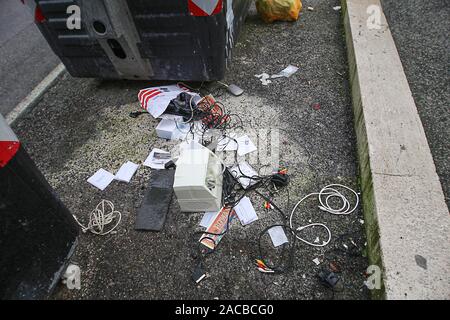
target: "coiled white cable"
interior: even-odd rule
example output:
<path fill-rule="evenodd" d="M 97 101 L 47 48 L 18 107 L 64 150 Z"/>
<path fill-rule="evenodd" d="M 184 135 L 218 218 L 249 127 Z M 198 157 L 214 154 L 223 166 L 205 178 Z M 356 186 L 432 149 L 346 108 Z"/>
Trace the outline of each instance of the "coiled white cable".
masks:
<path fill-rule="evenodd" d="M 300 231 L 310 227 L 320 227 L 324 228 L 327 232 L 328 236 L 327 240 L 321 243 L 313 243 L 302 238 L 297 234 L 299 233 L 294 233 L 297 239 L 311 246 L 318 247 L 323 247 L 327 245 L 331 240 L 332 235 L 330 230 L 325 224 L 319 223 L 313 223 L 295 228 L 293 226 L 293 217 L 299 205 L 305 200 L 313 195 L 317 195 L 320 204 L 318 209 L 337 215 L 347 215 L 353 212 L 357 207 L 359 203 L 359 194 L 352 189 L 346 186 L 339 184 L 330 184 L 321 189 L 319 193 L 311 193 L 302 198 L 294 207 L 291 213 L 289 221 L 291 230 Z M 349 200 L 345 196 L 334 187 L 339 187 L 343 188 L 352 192 L 355 196 L 356 201 L 354 207 L 351 206 Z M 340 208 L 333 208 L 329 202 L 329 200 L 334 197 L 341 199 L 342 205 Z"/>
<path fill-rule="evenodd" d="M 102 199 L 100 203 L 96 207 L 94 210 L 92 210 L 89 216 L 89 221 L 87 226 L 85 226 L 79 222 L 77 218 L 73 214 L 73 216 L 76 221 L 81 227 L 83 232 L 89 231 L 95 234 L 100 235 L 106 235 L 112 232 L 118 226 L 121 221 L 121 213 L 114 209 L 114 204 L 108 200 Z M 118 221 L 110 228 L 105 230 L 105 227 L 113 222 L 114 220 Z M 105 213 L 105 209 L 109 209 L 107 213 Z"/>
<path fill-rule="evenodd" d="M 347 215 L 353 212 L 357 207 L 359 203 L 359 194 L 352 189 L 346 186 L 339 184 L 330 184 L 321 189 L 318 195 L 318 197 L 320 204 L 319 209 L 336 215 Z M 354 206 L 352 207 L 350 203 L 346 197 L 340 192 L 333 187 L 338 187 L 343 188 L 353 193 L 355 196 L 356 201 Z M 340 199 L 342 203 L 342 207 L 337 209 L 331 207 L 328 201 L 332 198 L 336 198 Z"/>

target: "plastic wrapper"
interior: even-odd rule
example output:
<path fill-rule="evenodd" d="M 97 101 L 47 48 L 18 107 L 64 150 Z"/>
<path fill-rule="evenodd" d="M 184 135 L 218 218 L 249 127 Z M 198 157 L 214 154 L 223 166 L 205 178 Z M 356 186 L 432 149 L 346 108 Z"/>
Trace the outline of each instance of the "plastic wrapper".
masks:
<path fill-rule="evenodd" d="M 296 21 L 302 8 L 302 4 L 301 0 L 256 0 L 256 6 L 257 10 L 260 16 L 265 22 L 270 23 L 274 21 Z"/>

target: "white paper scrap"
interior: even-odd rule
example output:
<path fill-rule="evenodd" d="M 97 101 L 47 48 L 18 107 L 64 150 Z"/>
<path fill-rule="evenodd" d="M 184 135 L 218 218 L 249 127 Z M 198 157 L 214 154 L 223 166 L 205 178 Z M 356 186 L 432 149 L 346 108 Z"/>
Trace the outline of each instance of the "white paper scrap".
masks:
<path fill-rule="evenodd" d="M 222 137 L 219 141 L 217 147 L 217 151 L 234 151 L 238 149 L 238 147 L 237 143 L 232 139 L 236 139 L 235 134 L 231 134 L 230 137 Z"/>
<path fill-rule="evenodd" d="M 93 175 L 86 181 L 99 189 L 103 191 L 114 179 L 115 178 L 114 174 L 111 173 L 101 168 Z"/>
<path fill-rule="evenodd" d="M 122 165 L 116 174 L 115 177 L 116 180 L 129 183 L 131 179 L 139 167 L 139 165 L 134 163 L 130 161 L 128 161 Z"/>
<path fill-rule="evenodd" d="M 268 232 L 271 238 L 274 247 L 277 247 L 285 243 L 288 243 L 288 239 L 287 239 L 286 235 L 282 226 L 276 226 L 269 229 Z"/>
<path fill-rule="evenodd" d="M 153 169 L 165 169 L 164 165 L 168 162 L 169 162 L 171 157 L 167 158 L 163 155 L 171 154 L 169 152 L 156 148 L 154 148 L 150 153 L 146 160 L 144 161 L 143 165 L 149 167 Z"/>
<path fill-rule="evenodd" d="M 258 217 L 251 202 L 249 198 L 245 196 L 239 202 L 234 208 L 235 211 L 240 221 L 243 226 L 247 225 L 259 219 L 258 218 Z"/>
<path fill-rule="evenodd" d="M 265 85 L 265 86 L 271 83 L 272 81 L 268 79 L 270 79 L 270 75 L 266 73 L 263 73 L 259 75 L 255 75 L 255 77 L 259 78 L 263 85 Z"/>
<path fill-rule="evenodd" d="M 322 262 L 318 259 L 320 258 L 316 258 L 312 260 L 316 265 L 318 265 Z"/>
<path fill-rule="evenodd" d="M 248 136 L 249 135 L 245 135 L 236 139 L 238 144 L 238 148 L 237 152 L 239 156 L 242 156 L 249 153 L 253 152 L 257 150 L 256 146 L 255 146 Z"/>
<path fill-rule="evenodd" d="M 207 228 L 208 228 L 214 218 L 217 213 L 216 211 L 212 212 L 205 212 L 204 216 L 203 216 L 201 221 L 200 222 L 200 226 Z"/>
<path fill-rule="evenodd" d="M 291 65 L 290 65 L 277 74 L 272 75 L 271 77 L 272 79 L 284 77 L 288 78 L 298 71 L 299 68 L 295 66 Z"/>
<path fill-rule="evenodd" d="M 258 176 L 258 173 L 246 162 L 244 161 L 239 163 L 230 169 L 230 173 L 237 179 L 244 189 L 246 189 L 257 182 L 257 180 L 245 177 L 243 175 L 250 177 Z"/>

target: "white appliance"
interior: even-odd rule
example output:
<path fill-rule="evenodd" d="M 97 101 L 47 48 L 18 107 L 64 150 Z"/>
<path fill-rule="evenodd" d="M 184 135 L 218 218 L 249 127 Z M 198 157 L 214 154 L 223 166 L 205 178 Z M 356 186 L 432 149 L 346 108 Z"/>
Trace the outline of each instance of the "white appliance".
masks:
<path fill-rule="evenodd" d="M 194 212 L 217 211 L 222 207 L 222 184 L 223 178 L 221 161 L 207 148 L 201 146 L 194 149 L 190 148 L 182 150 L 179 158 L 176 163 L 176 169 L 173 188 L 178 200 L 182 212 Z"/>

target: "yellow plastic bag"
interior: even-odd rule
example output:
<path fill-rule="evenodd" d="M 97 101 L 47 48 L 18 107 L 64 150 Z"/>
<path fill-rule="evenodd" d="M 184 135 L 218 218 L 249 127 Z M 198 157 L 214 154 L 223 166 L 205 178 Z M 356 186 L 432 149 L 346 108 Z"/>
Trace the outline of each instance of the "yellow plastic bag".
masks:
<path fill-rule="evenodd" d="M 286 21 L 296 21 L 302 8 L 301 0 L 256 0 L 256 6 L 257 10 L 260 16 L 265 22 L 270 23 L 277 20 Z"/>

